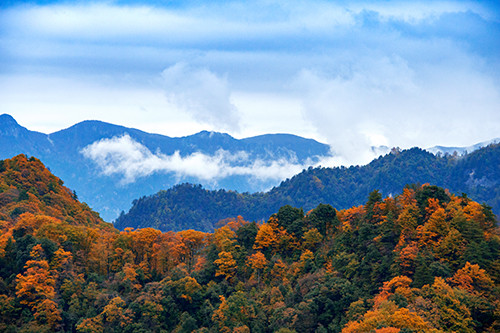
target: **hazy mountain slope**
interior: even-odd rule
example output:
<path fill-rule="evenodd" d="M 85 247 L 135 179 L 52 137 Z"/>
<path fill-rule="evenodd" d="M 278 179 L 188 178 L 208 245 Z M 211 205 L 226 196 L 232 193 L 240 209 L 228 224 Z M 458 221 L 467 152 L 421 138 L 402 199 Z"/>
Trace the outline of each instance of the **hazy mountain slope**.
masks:
<path fill-rule="evenodd" d="M 494 139 L 482 142 L 466 147 L 454 147 L 436 146 L 428 148 L 426 148 L 426 150 L 434 154 L 449 154 L 451 155 L 456 153 L 458 155 L 462 155 L 473 152 L 474 151 L 492 144 L 500 143 L 500 138 L 496 138 Z"/>
<path fill-rule="evenodd" d="M 185 137 L 174 138 L 98 121 L 85 121 L 48 135 L 28 130 L 17 123 L 11 116 L 5 114 L 0 116 L 0 159 L 10 158 L 19 154 L 37 157 L 70 187 L 76 191 L 80 199 L 86 202 L 108 221 L 115 219 L 120 211 L 129 209 L 132 201 L 141 196 L 148 195 L 182 182 L 201 183 L 209 189 L 223 188 L 241 191 L 262 191 L 278 184 L 282 179 L 279 174 L 269 176 L 265 171 L 258 173 L 260 167 L 287 172 L 289 177 L 302 169 L 302 165 L 309 165 L 318 161 L 321 157 L 329 154 L 330 147 L 317 141 L 286 134 L 272 134 L 239 140 L 227 134 L 205 131 Z M 95 155 L 84 155 L 82 150 L 91 146 Z M 222 167 L 222 173 L 205 166 L 208 161 L 212 168 Z M 272 168 L 273 163 L 279 163 L 280 169 Z M 186 165 L 192 169 L 186 172 Z M 139 158 L 135 159 L 134 154 L 139 154 Z M 293 170 L 287 166 L 293 165 Z"/>
<path fill-rule="evenodd" d="M 121 215 L 114 225 L 119 228 L 132 227 L 152 227 L 164 230 L 180 230 L 186 226 L 201 230 L 210 231 L 218 220 L 239 215 L 248 220 L 266 219 L 281 207 L 287 204 L 309 210 L 321 203 L 329 204 L 340 209 L 362 204 L 372 189 L 378 189 L 385 196 L 390 196 L 406 185 L 418 183 L 429 183 L 448 188 L 451 192 L 459 194 L 463 192 L 469 193 L 472 199 L 492 205 L 494 213 L 500 213 L 500 144 L 486 147 L 460 158 L 450 156 L 440 157 L 418 148 L 400 151 L 394 150 L 389 154 L 372 161 L 369 165 L 346 168 L 310 168 L 287 180 L 267 193 L 245 194 L 222 191 L 207 191 L 198 186 L 184 184 L 135 201 L 129 213 Z"/>
<path fill-rule="evenodd" d="M 0 158 L 9 158 L 22 153 L 32 155 L 50 152 L 53 146 L 48 137 L 48 136 L 42 133 L 31 131 L 19 125 L 10 115 L 2 114 L 0 117 Z"/>
<path fill-rule="evenodd" d="M 161 135 L 148 133 L 135 129 L 93 120 L 91 121 L 84 121 L 74 125 L 66 129 L 61 130 L 48 135 L 49 137 L 59 149 L 59 151 L 69 154 L 80 154 L 80 150 L 96 141 L 106 138 L 110 138 L 123 135 L 127 133 L 149 148 L 163 147 L 167 147 L 172 144 L 175 140 L 169 137 Z"/>
<path fill-rule="evenodd" d="M 455 193 L 465 192 L 470 194 L 475 200 L 491 205 L 496 213 L 500 213 L 500 207 L 497 200 L 500 183 L 500 145 L 496 144 L 478 150 L 463 157 L 444 156 L 440 157 L 418 148 L 414 148 L 400 152 L 396 151 L 375 160 L 366 166 L 345 168 L 312 168 L 284 182 L 278 187 L 272 190 L 270 194 L 294 198 L 294 204 L 299 207 L 303 206 L 307 209 L 313 207 L 315 202 L 324 202 L 343 208 L 364 203 L 363 198 L 367 196 L 373 188 L 378 189 L 385 195 L 391 195 L 407 184 L 418 183 L 429 183 L 444 187 Z M 306 196 L 302 196 L 303 193 L 310 193 Z"/>
<path fill-rule="evenodd" d="M 329 151 L 329 147 L 321 146 L 312 142 L 308 139 L 293 135 L 287 134 L 267 134 L 243 139 L 240 141 L 250 146 L 259 147 L 262 152 L 271 152 L 275 150 L 274 146 L 279 145 L 278 153 L 281 152 L 294 152 L 299 160 L 304 160 L 321 152 L 321 155 L 328 155 Z"/>

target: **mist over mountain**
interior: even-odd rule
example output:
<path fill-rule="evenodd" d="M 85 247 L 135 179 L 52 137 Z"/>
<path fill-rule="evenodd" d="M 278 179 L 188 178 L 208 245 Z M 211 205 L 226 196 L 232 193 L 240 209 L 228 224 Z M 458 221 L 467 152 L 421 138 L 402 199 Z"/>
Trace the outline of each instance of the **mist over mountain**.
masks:
<path fill-rule="evenodd" d="M 315 165 L 322 159 L 330 156 L 330 146 L 316 141 L 288 134 L 269 134 L 238 140 L 227 134 L 204 131 L 185 137 L 169 137 L 94 120 L 81 122 L 68 128 L 49 134 L 31 131 L 19 125 L 13 117 L 4 113 L 0 118 L 0 159 L 11 158 L 19 154 L 37 157 L 70 187 L 75 190 L 81 200 L 85 201 L 108 221 L 115 219 L 121 210 L 128 210 L 132 201 L 141 196 L 152 194 L 182 182 L 200 183 L 208 189 L 222 188 L 244 192 L 257 192 L 269 189 L 311 165 Z"/>
<path fill-rule="evenodd" d="M 447 154 L 454 155 L 452 154 L 460 155 L 464 155 L 468 153 L 487 146 L 491 144 L 495 144 L 500 143 L 500 138 L 497 138 L 482 142 L 466 147 L 452 147 L 436 146 L 425 149 L 434 154 Z"/>
<path fill-rule="evenodd" d="M 0 116 L 0 159 L 11 158 L 19 154 L 37 157 L 70 188 L 74 189 L 81 200 L 86 202 L 106 220 L 111 221 L 118 217 L 121 211 L 127 211 L 134 200 L 183 183 L 201 184 L 206 190 L 217 190 L 222 189 L 240 192 L 263 192 L 277 186 L 286 179 L 290 178 L 311 166 L 326 165 L 332 157 L 332 149 L 328 145 L 290 134 L 267 134 L 238 140 L 225 133 L 203 131 L 186 137 L 170 137 L 94 120 L 84 121 L 62 130 L 49 134 L 31 131 L 20 125 L 10 115 L 4 114 Z M 470 152 L 487 144 L 481 143 L 464 149 L 456 148 L 436 147 L 428 149 L 434 153 L 451 154 L 456 150 L 459 155 L 466 151 Z M 339 207 L 350 206 L 358 201 L 339 202 L 341 196 L 336 196 L 334 200 L 325 197 L 334 204 L 338 202 Z M 388 147 L 372 147 L 374 157 L 390 151 Z M 268 211 L 274 211 L 280 207 L 277 203 Z M 359 197 L 364 199 L 368 192 L 364 191 Z M 303 206 L 302 202 L 295 202 L 299 206 Z M 293 203 L 292 199 L 284 203 Z"/>
<path fill-rule="evenodd" d="M 121 229 L 128 227 L 139 228 L 152 227 L 162 230 L 181 230 L 188 228 L 206 231 L 212 231 L 219 220 L 241 216 L 245 219 L 254 221 L 265 220 L 282 206 L 289 205 L 308 211 L 320 204 L 329 204 L 339 209 L 343 209 L 364 204 L 367 196 L 375 188 L 384 196 L 393 196 L 406 185 L 431 183 L 446 188 L 453 193 L 460 195 L 465 192 L 474 200 L 491 206 L 496 214 L 500 214 L 500 144 L 493 144 L 464 156 L 450 155 L 437 156 L 419 148 L 404 150 L 393 149 L 390 153 L 373 161 L 365 166 L 325 168 L 309 168 L 282 183 L 268 192 L 251 194 L 220 190 L 216 191 L 209 191 L 198 185 L 183 184 L 147 197 L 143 197 L 135 201 L 129 212 L 120 216 L 114 226 Z"/>

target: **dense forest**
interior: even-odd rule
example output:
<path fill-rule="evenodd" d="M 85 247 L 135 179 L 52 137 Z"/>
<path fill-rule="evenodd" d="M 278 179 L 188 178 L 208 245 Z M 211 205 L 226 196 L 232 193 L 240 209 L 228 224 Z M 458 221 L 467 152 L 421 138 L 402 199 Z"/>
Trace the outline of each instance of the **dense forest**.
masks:
<path fill-rule="evenodd" d="M 240 217 L 223 221 L 212 233 L 190 230 L 162 232 L 151 228 L 118 230 L 100 219 L 37 160 L 20 156 L 0 162 L 0 332 L 364 332 L 500 332 L 500 232 L 491 209 L 470 199 L 464 194 L 458 196 L 434 185 L 412 185 L 401 188 L 399 194 L 384 198 L 377 190 L 368 194 L 365 204 L 341 210 L 322 204 L 307 212 L 289 205 L 283 206 L 262 223 L 249 222 Z"/>
<path fill-rule="evenodd" d="M 135 200 L 128 214 L 122 213 L 115 223 L 115 227 L 122 229 L 129 227 L 139 228 L 152 227 L 165 231 L 179 231 L 188 227 L 203 231 L 212 232 L 219 220 L 240 215 L 249 220 L 265 220 L 282 206 L 289 205 L 309 210 L 322 203 L 329 204 L 338 209 L 344 209 L 363 204 L 371 191 L 378 189 L 383 196 L 396 195 L 406 184 L 429 183 L 446 188 L 455 194 L 467 193 L 473 200 L 490 205 L 496 214 L 500 213 L 500 143 L 483 148 L 464 156 L 451 155 L 437 156 L 418 148 L 403 150 L 393 149 L 391 153 L 375 160 L 365 166 L 359 166 L 331 168 L 309 168 L 266 193 L 239 193 L 225 190 L 209 191 L 198 185 L 182 184 L 156 194 Z"/>

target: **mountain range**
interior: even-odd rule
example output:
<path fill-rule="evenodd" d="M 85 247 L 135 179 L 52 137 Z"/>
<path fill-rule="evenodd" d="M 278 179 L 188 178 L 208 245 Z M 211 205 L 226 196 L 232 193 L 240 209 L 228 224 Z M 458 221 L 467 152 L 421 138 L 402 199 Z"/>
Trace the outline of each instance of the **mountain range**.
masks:
<path fill-rule="evenodd" d="M 152 227 L 162 230 L 182 230 L 188 228 L 206 231 L 212 231 L 218 221 L 240 215 L 247 220 L 253 221 L 266 220 L 282 206 L 289 205 L 308 211 L 321 204 L 328 204 L 340 210 L 363 204 L 371 191 L 376 188 L 385 197 L 394 195 L 405 186 L 415 187 L 419 184 L 431 183 L 446 188 L 453 193 L 459 195 L 465 192 L 474 200 L 491 206 L 496 214 L 500 214 L 500 144 L 492 144 L 464 156 L 452 155 L 435 155 L 419 148 L 404 150 L 393 149 L 390 153 L 373 161 L 365 166 L 326 168 L 310 168 L 285 181 L 268 192 L 251 194 L 220 190 L 216 191 L 205 190 L 200 185 L 182 184 L 156 194 L 135 200 L 129 212 L 120 216 L 115 223 L 115 227 L 122 229 L 129 227 L 137 228 Z"/>
<path fill-rule="evenodd" d="M 0 116 L 0 159 L 11 158 L 21 153 L 38 158 L 84 201 L 108 221 L 114 220 L 122 210 L 127 210 L 134 199 L 157 192 L 183 182 L 200 183 L 210 189 L 222 188 L 244 192 L 257 192 L 271 188 L 284 179 L 292 176 L 308 166 L 318 163 L 322 158 L 330 155 L 330 146 L 314 140 L 288 134 L 267 134 L 239 140 L 223 133 L 203 131 L 193 135 L 182 137 L 172 137 L 144 132 L 139 130 L 97 121 L 84 121 L 62 130 L 49 134 L 31 131 L 20 125 L 10 115 L 4 114 Z"/>
<path fill-rule="evenodd" d="M 264 199 L 264 205 L 258 204 L 265 213 L 248 218 L 265 218 L 268 212 L 276 211 L 282 204 L 292 204 L 306 208 L 310 206 L 294 199 L 298 194 L 286 194 L 284 201 L 280 192 L 299 191 L 294 185 L 285 191 L 283 185 L 295 183 L 293 176 L 301 172 L 339 172 L 345 169 L 307 169 L 320 163 L 323 159 L 332 157 L 332 150 L 330 146 L 316 141 L 289 134 L 270 134 L 241 139 L 234 138 L 228 134 L 204 131 L 186 137 L 171 137 L 93 120 L 80 122 L 68 128 L 49 134 L 32 131 L 20 125 L 11 115 L 3 114 L 0 118 L 0 159 L 6 159 L 21 154 L 38 158 L 85 202 L 98 212 L 107 221 L 114 221 L 122 211 L 127 211 L 134 200 L 185 183 L 201 184 L 207 191 L 216 190 L 220 193 L 231 191 L 256 193 L 251 197 Z M 356 190 L 357 195 L 339 194 L 340 188 L 333 195 L 322 198 L 324 202 L 329 202 L 338 207 L 347 207 L 360 202 L 351 198 L 365 198 L 368 190 Z M 433 147 L 426 150 L 446 156 L 456 151 L 458 156 L 499 140 L 495 139 L 465 148 Z M 391 150 L 387 147 L 373 147 L 374 153 L 385 154 Z M 213 220 L 209 220 L 202 229 L 213 229 Z M 421 179 L 415 181 L 434 183 L 434 179 Z M 447 182 L 436 179 L 436 184 L 445 186 Z M 317 195 L 313 191 L 302 199 Z M 356 182 L 365 183 L 364 175 Z M 496 204 L 489 202 L 498 213 Z M 398 183 L 397 190 L 406 183 Z M 336 175 L 337 179 L 341 182 L 342 175 Z M 347 170 L 358 170 L 358 166 Z M 329 182 L 322 178 L 324 185 Z M 277 186 L 286 179 L 282 186 Z M 262 193 L 271 189 L 269 193 Z"/>

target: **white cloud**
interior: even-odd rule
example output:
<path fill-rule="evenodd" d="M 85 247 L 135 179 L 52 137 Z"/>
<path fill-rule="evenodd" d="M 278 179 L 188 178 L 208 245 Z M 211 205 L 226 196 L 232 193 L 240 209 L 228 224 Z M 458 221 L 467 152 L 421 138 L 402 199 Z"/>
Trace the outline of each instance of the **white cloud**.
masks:
<path fill-rule="evenodd" d="M 212 156 L 198 152 L 182 157 L 178 151 L 171 155 L 166 155 L 159 152 L 153 153 L 143 145 L 135 141 L 128 134 L 123 136 L 100 140 L 85 147 L 81 152 L 84 156 L 96 163 L 104 175 L 122 175 L 122 184 L 133 183 L 137 178 L 149 176 L 154 173 L 174 173 L 179 180 L 188 177 L 194 177 L 202 181 L 216 182 L 221 179 L 232 176 L 249 176 L 258 181 L 281 180 L 293 176 L 313 163 L 308 161 L 300 165 L 294 158 L 287 159 L 283 158 L 270 161 L 258 159 L 251 160 L 246 152 L 242 151 L 232 154 L 224 150 L 220 150 Z"/>
<path fill-rule="evenodd" d="M 231 94 L 226 78 L 222 78 L 207 69 L 193 68 L 184 63 L 178 63 L 162 71 L 162 75 L 167 98 L 169 102 L 177 106 L 178 108 L 191 114 L 195 120 L 208 124 L 219 129 L 226 130 L 239 131 L 239 116 L 236 108 L 231 101 Z"/>
<path fill-rule="evenodd" d="M 167 52 L 178 51 L 181 57 L 198 57 L 199 51 L 208 52 L 216 50 L 237 51 L 284 51 L 311 54 L 318 48 L 332 49 L 332 43 L 348 37 L 355 47 L 364 33 L 371 39 L 377 39 L 376 31 L 370 31 L 370 27 L 363 27 L 366 13 L 372 13 L 383 23 L 392 24 L 387 20 L 403 21 L 413 26 L 432 22 L 445 14 L 468 13 L 486 16 L 487 10 L 477 3 L 452 1 L 442 2 L 351 2 L 335 3 L 324 1 L 289 1 L 273 2 L 263 1 L 247 2 L 232 1 L 220 3 L 214 2 L 201 5 L 186 5 L 181 8 L 141 5 L 122 6 L 110 3 L 58 4 L 39 6 L 23 6 L 8 8 L 0 12 L 3 43 L 8 44 L 9 53 L 15 56 L 28 57 L 32 56 L 38 59 L 76 57 L 104 61 L 110 57 L 121 60 L 131 54 L 138 55 L 156 50 L 155 61 L 160 62 Z M 144 62 L 126 63 L 127 66 L 145 67 L 150 60 Z M 434 26 L 431 31 L 418 30 L 430 35 L 436 32 Z M 341 43 L 339 49 L 346 44 Z"/>
<path fill-rule="evenodd" d="M 94 118 L 169 135 L 187 135 L 202 129 L 230 131 L 233 136 L 254 135 L 269 132 L 289 132 L 325 140 L 348 160 L 365 161 L 371 154 L 368 146 L 382 144 L 398 146 L 468 145 L 498 136 L 500 79 L 498 9 L 484 2 L 462 1 L 271 1 L 247 1 L 184 2 L 180 5 L 118 4 L 112 1 L 99 1 L 42 5 L 10 6 L 0 11 L 0 60 L 3 66 L 0 81 L 0 108 L 37 128 L 34 119 L 43 117 L 44 127 L 61 128 L 81 120 Z M 34 87 L 28 80 L 30 75 L 42 77 L 42 85 Z M 61 84 L 54 84 L 46 78 L 61 78 Z M 303 112 L 296 111 L 301 103 Z"/>
<path fill-rule="evenodd" d="M 454 63 L 434 65 L 422 64 L 407 61 L 397 56 L 380 58 L 374 56 L 358 57 L 352 61 L 357 65 L 346 75 L 330 76 L 322 72 L 311 70 L 304 70 L 299 73 L 294 83 L 302 98 L 304 116 L 314 124 L 322 136 L 326 137 L 333 150 L 351 164 L 363 164 L 369 162 L 374 156 L 371 146 L 386 145 L 407 148 L 414 146 L 430 146 L 438 144 L 451 145 L 460 141 L 458 145 L 467 145 L 471 137 L 477 142 L 496 136 L 500 125 L 500 114 L 497 109 L 500 104 L 500 94 L 495 82 L 470 63 L 475 59 L 462 54 L 456 49 L 457 55 Z"/>

